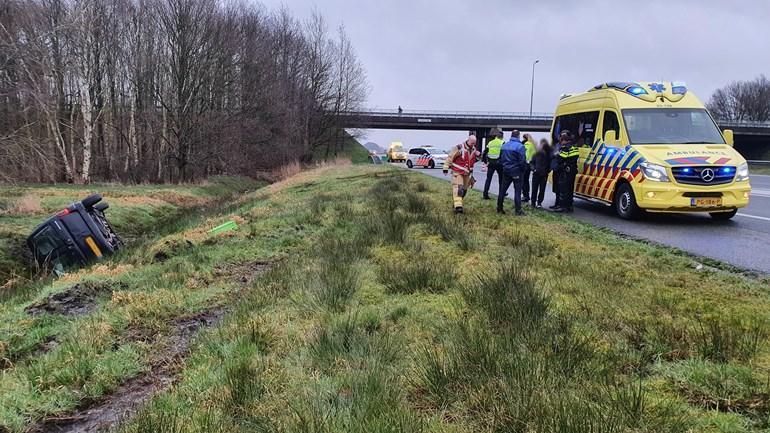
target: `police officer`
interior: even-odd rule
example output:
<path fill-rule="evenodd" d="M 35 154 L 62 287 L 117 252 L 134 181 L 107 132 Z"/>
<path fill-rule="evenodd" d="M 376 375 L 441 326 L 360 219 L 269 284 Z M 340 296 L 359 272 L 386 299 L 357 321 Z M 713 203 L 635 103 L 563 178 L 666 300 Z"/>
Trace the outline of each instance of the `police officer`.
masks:
<path fill-rule="evenodd" d="M 573 136 L 567 131 L 563 131 L 560 138 L 561 149 L 558 156 L 559 174 L 559 193 L 560 197 L 559 202 L 560 206 L 554 212 L 573 212 L 574 185 L 577 172 L 577 164 L 579 153 L 578 147 L 574 145 Z"/>
<path fill-rule="evenodd" d="M 487 169 L 486 178 L 483 191 L 483 200 L 489 200 L 489 190 L 491 183 L 492 177 L 496 172 L 498 179 L 498 186 L 502 180 L 502 171 L 499 159 L 503 142 L 503 133 L 500 129 L 493 132 L 494 138 L 488 142 L 482 157 L 482 161 L 487 164 Z"/>
<path fill-rule="evenodd" d="M 555 203 L 548 209 L 555 210 L 561 207 L 561 197 L 559 188 L 560 184 L 559 180 L 560 176 L 559 167 L 559 154 L 561 150 L 561 134 L 559 137 L 555 137 L 551 151 L 550 168 L 552 175 L 552 188 L 555 198 Z M 570 131 L 565 131 L 568 135 Z"/>

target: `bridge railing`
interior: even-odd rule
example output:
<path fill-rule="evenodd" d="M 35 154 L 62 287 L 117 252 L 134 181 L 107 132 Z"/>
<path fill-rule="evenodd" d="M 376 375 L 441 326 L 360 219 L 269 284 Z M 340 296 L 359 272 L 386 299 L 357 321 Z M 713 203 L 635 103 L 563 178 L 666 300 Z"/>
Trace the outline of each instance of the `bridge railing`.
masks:
<path fill-rule="evenodd" d="M 380 117 L 395 117 L 399 116 L 404 117 L 439 118 L 455 117 L 487 119 L 509 119 L 513 118 L 520 119 L 549 120 L 553 119 L 553 113 L 548 113 L 536 112 L 531 115 L 527 112 L 509 112 L 487 111 L 449 111 L 427 110 L 405 110 L 399 113 L 397 109 L 365 109 L 358 111 L 343 112 L 342 115 L 355 116 Z"/>
<path fill-rule="evenodd" d="M 471 119 L 528 119 L 542 121 L 551 121 L 553 118 L 553 113 L 541 112 L 535 112 L 531 115 L 527 112 L 472 111 L 451 111 L 429 110 L 404 110 L 400 112 L 396 109 L 363 109 L 359 111 L 351 111 L 339 113 L 344 116 L 359 117 L 397 117 L 440 118 L 452 118 L 459 117 Z M 765 128 L 770 129 L 770 122 L 744 121 L 715 119 L 721 128 Z"/>
<path fill-rule="evenodd" d="M 743 121 L 726 120 L 722 120 L 716 119 L 717 123 L 724 128 L 734 127 L 755 128 L 766 128 L 770 129 L 770 122 Z"/>

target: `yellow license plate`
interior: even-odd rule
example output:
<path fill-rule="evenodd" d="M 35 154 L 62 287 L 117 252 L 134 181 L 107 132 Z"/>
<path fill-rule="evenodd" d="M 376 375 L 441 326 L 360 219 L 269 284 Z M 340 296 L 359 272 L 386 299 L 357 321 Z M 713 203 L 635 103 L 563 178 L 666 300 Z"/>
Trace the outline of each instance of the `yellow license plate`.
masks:
<path fill-rule="evenodd" d="M 691 198 L 691 206 L 696 207 L 722 207 L 722 198 Z"/>

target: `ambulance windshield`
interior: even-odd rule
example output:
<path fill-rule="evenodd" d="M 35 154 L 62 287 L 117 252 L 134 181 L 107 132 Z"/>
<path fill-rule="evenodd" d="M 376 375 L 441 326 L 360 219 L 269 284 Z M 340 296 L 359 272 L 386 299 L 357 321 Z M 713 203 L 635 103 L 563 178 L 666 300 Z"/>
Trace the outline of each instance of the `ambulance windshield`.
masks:
<path fill-rule="evenodd" d="M 627 109 L 622 111 L 629 138 L 631 144 L 726 144 L 718 128 L 705 109 L 685 109 L 663 108 L 661 109 Z"/>

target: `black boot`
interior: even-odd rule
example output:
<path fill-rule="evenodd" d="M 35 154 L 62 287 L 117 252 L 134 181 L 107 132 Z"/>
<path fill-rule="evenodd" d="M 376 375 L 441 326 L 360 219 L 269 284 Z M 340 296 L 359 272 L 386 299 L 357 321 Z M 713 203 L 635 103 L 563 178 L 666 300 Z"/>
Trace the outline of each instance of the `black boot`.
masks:
<path fill-rule="evenodd" d="M 454 208 L 454 213 L 457 214 L 462 214 L 463 212 L 463 207 L 459 206 Z"/>
<path fill-rule="evenodd" d="M 502 209 L 497 209 L 497 213 L 500 214 L 504 215 L 507 213 Z"/>

